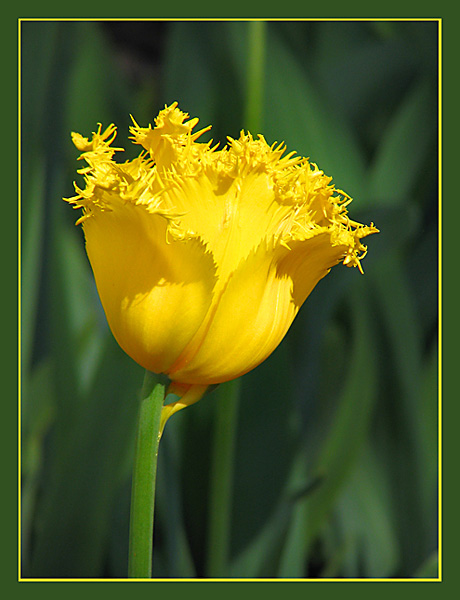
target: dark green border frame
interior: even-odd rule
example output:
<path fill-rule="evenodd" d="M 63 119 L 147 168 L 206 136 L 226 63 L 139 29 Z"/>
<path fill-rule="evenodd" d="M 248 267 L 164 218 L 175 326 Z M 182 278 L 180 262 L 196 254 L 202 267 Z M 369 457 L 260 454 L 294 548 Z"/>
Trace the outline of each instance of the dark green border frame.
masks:
<path fill-rule="evenodd" d="M 450 469 L 457 466 L 455 454 L 458 450 L 453 441 L 450 428 L 455 427 L 458 408 L 451 375 L 456 357 L 456 290 L 451 289 L 459 265 L 450 264 L 455 256 L 450 247 L 456 237 L 454 215 L 451 216 L 452 204 L 457 201 L 453 186 L 453 177 L 457 170 L 456 157 L 458 153 L 455 135 L 458 100 L 454 89 L 458 35 L 454 30 L 457 20 L 451 3 L 443 2 L 435 4 L 427 2 L 386 2 L 384 15 L 379 5 L 373 6 L 347 3 L 346 14 L 342 3 L 322 8 L 309 6 L 308 16 L 302 5 L 287 7 L 283 15 L 275 15 L 273 10 L 265 6 L 248 9 L 247 5 L 215 6 L 212 13 L 206 7 L 176 4 L 153 11 L 152 4 L 136 5 L 136 14 L 129 11 L 129 18 L 225 19 L 237 18 L 312 19 L 317 18 L 358 19 L 371 18 L 440 19 L 442 31 L 442 227 L 441 232 L 442 262 L 442 352 L 441 356 L 443 413 L 450 416 L 443 422 L 443 502 L 442 511 L 444 526 L 441 588 L 429 589 L 427 593 L 449 593 L 452 585 L 457 545 L 453 546 L 458 523 L 450 517 L 458 512 L 451 509 L 457 497 L 449 476 Z M 7 8 L 2 33 L 2 56 L 12 58 L 4 61 L 4 69 L 7 110 L 4 114 L 18 114 L 18 64 L 14 57 L 18 44 L 18 20 L 22 18 L 52 19 L 59 18 L 128 18 L 120 10 L 108 3 L 106 7 L 87 2 L 45 8 L 42 3 L 21 2 L 18 8 Z M 18 341 L 17 321 L 10 316 L 18 313 L 17 282 L 18 278 L 17 241 L 18 204 L 10 200 L 10 194 L 5 194 L 4 206 L 7 212 L 2 235 L 4 263 L 7 281 L 4 289 L 12 292 L 5 295 L 7 323 L 4 356 L 5 373 L 17 373 Z M 14 593 L 27 594 L 36 592 L 28 586 L 44 585 L 47 593 L 52 582 L 21 582 L 21 588 L 17 588 L 17 522 L 10 516 L 3 544 L 8 544 L 7 560 L 3 563 L 6 587 L 14 585 Z M 13 187 L 13 198 L 17 198 L 18 132 L 15 121 L 7 117 L 4 123 L 4 160 L 15 156 L 16 168 L 4 170 L 4 180 Z M 207 582 L 191 583 L 175 581 L 169 583 L 156 582 L 155 593 L 177 593 L 215 593 L 216 589 Z M 8 457 L 4 469 L 9 481 L 4 489 L 7 497 L 12 499 L 7 506 L 14 515 L 17 511 L 17 462 L 11 460 L 12 449 L 2 454 Z M 5 422 L 17 424 L 17 403 L 11 400 L 17 397 L 17 376 L 8 381 L 4 404 L 8 409 Z M 308 594 L 303 582 L 290 582 L 281 580 L 273 583 L 289 585 L 289 594 Z M 17 448 L 17 435 L 12 427 L 7 427 L 12 433 L 2 439 Z M 353 582 L 345 582 L 350 586 L 345 589 L 350 592 L 359 592 Z M 305 582 L 316 584 L 314 592 L 327 591 L 316 586 L 325 582 Z M 260 582 L 265 593 L 269 583 Z M 437 168 L 437 157 L 433 157 L 433 168 Z M 14 183 L 10 184 L 12 178 L 7 176 L 12 170 Z M 380 584 L 399 583 L 389 580 Z M 20 14 L 12 15 L 14 9 Z"/>

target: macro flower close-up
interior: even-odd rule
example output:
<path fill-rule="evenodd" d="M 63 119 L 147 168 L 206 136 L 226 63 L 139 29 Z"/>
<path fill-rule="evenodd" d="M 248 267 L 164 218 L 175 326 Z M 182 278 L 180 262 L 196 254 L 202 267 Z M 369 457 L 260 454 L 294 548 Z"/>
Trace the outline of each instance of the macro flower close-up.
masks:
<path fill-rule="evenodd" d="M 242 131 L 238 140 L 230 138 L 224 149 L 196 141 L 206 129 L 194 132 L 198 119 L 189 119 L 174 103 L 160 112 L 153 127 L 131 126 L 132 141 L 144 149 L 133 161 L 114 162 L 115 126 L 95 132 L 90 140 L 74 132 L 72 139 L 88 166 L 81 170 L 87 183 L 70 202 L 83 211 L 82 221 L 87 250 L 104 310 L 115 338 L 128 355 L 149 371 L 167 374 L 174 383 L 206 385 L 220 383 L 239 377 L 261 363 L 279 344 L 312 288 L 339 262 L 361 269 L 360 259 L 367 251 L 361 240 L 378 229 L 351 221 L 346 211 L 351 199 L 331 184 L 331 180 L 317 166 L 285 150 L 284 144 L 268 144 L 261 134 L 256 139 Z"/>
<path fill-rule="evenodd" d="M 440 19 L 216 19 L 19 19 L 20 111 L 20 410 L 19 579 L 26 581 L 180 581 L 304 581 L 439 580 L 441 415 L 440 408 L 440 168 L 439 153 L 441 32 Z"/>

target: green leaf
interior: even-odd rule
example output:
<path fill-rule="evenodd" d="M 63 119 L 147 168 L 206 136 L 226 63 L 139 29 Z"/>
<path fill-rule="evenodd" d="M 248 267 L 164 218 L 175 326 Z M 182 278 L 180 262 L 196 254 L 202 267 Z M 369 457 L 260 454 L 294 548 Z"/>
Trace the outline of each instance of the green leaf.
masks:
<path fill-rule="evenodd" d="M 264 525 L 240 551 L 232 560 L 230 564 L 228 577 L 241 578 L 254 578 L 273 577 L 276 570 L 276 564 L 287 526 L 289 522 L 290 508 L 284 497 L 281 502 L 275 506 L 266 521 Z"/>
<path fill-rule="evenodd" d="M 22 22 L 21 27 L 21 196 L 20 200 L 21 220 L 21 341 L 22 374 L 27 375 L 30 364 L 36 331 L 39 294 L 42 276 L 42 262 L 45 243 L 45 233 L 46 212 L 45 197 L 47 192 L 46 129 L 47 119 L 46 114 L 49 97 L 49 85 L 53 74 L 54 56 L 57 46 L 58 25 L 53 22 Z"/>
<path fill-rule="evenodd" d="M 111 515 L 127 456 L 132 457 L 138 402 L 138 394 L 142 378 L 142 370 L 125 355 L 112 341 L 107 345 L 84 411 L 75 411 L 75 421 L 71 423 L 61 420 L 57 424 L 56 438 L 48 464 L 47 485 L 41 491 L 34 550 L 29 577 L 94 577 L 100 575 L 108 552 L 107 544 Z M 117 573 L 120 578 L 127 573 Z"/>
<path fill-rule="evenodd" d="M 40 482 L 43 472 L 46 440 L 55 419 L 55 408 L 56 404 L 52 377 L 53 373 L 50 359 L 47 357 L 38 364 L 24 380 L 21 399 L 21 537 L 22 567 L 26 572 L 29 568 L 30 552 L 34 534 L 34 518 L 40 490 Z"/>
<path fill-rule="evenodd" d="M 315 539 L 329 515 L 339 494 L 353 471 L 368 434 L 370 419 L 376 396 L 376 367 L 369 307 L 360 285 L 355 285 L 350 299 L 353 317 L 353 335 L 354 343 L 350 353 L 346 379 L 335 414 L 321 448 L 313 470 L 310 470 L 310 479 L 320 478 L 319 486 L 298 505 L 293 517 L 279 567 L 279 577 L 302 577 L 312 543 Z M 312 459 L 306 455 L 303 463 L 308 464 Z"/>
<path fill-rule="evenodd" d="M 232 521 L 231 558 L 231 574 L 235 577 L 255 577 L 266 576 L 273 572 L 272 558 L 279 550 L 279 543 L 286 520 L 286 502 L 296 448 L 298 443 L 300 422 L 298 418 L 293 385 L 294 379 L 288 345 L 284 342 L 274 354 L 256 369 L 242 378 L 242 401 L 237 433 Z"/>
<path fill-rule="evenodd" d="M 213 22 L 212 24 L 200 22 L 175 22 L 170 24 L 170 31 L 165 48 L 164 65 L 164 101 L 168 104 L 176 100 L 182 110 L 200 119 L 200 126 L 212 125 L 212 131 L 202 139 L 211 138 L 222 146 L 226 143 L 228 135 L 237 137 L 243 126 L 247 79 L 248 27 L 247 22 Z"/>
<path fill-rule="evenodd" d="M 363 155 L 351 128 L 333 110 L 308 79 L 300 63 L 309 60 L 309 48 L 306 43 L 303 54 L 294 55 L 272 27 L 268 29 L 269 36 L 267 42 L 267 62 L 270 66 L 266 74 L 266 94 L 264 135 L 269 143 L 285 141 L 289 152 L 295 150 L 298 154 L 308 157 L 322 169 L 327 175 L 332 176 L 336 186 L 356 198 L 356 205 L 365 198 L 365 167 Z"/>
<path fill-rule="evenodd" d="M 154 572 L 176 578 L 190 578 L 197 577 L 185 523 L 184 504 L 184 493 L 181 480 L 180 459 L 183 449 L 183 421 L 177 414 L 168 423 L 167 428 L 160 444 L 157 481 L 157 487 L 156 530 L 163 541 L 162 545 L 154 546 Z M 155 571 L 156 556 L 157 548 L 161 548 L 164 553 L 166 560 L 162 570 Z"/>
<path fill-rule="evenodd" d="M 440 408 L 439 404 L 441 400 L 439 382 L 439 374 L 440 364 L 437 339 L 424 362 L 420 409 L 421 415 L 420 427 L 423 444 L 420 449 L 423 453 L 422 458 L 424 466 L 424 476 L 422 480 L 421 498 L 426 522 L 429 522 L 438 509 L 438 470 L 440 466 L 439 461 L 439 442 Z"/>
<path fill-rule="evenodd" d="M 431 154 L 432 162 L 435 169 L 437 164 L 435 140 L 437 122 L 435 96 L 430 81 L 424 80 L 417 82 L 404 99 L 401 105 L 389 124 L 377 150 L 373 163 L 370 168 L 369 177 L 369 196 L 381 205 L 394 206 L 402 204 L 417 188 L 417 184 L 420 180 L 423 168 Z"/>
<path fill-rule="evenodd" d="M 78 51 L 73 53 L 68 88 L 66 92 L 66 106 L 64 126 L 64 134 L 69 152 L 68 156 L 77 154 L 70 140 L 70 131 L 76 131 L 88 137 L 100 122 L 105 126 L 114 121 L 120 132 L 117 144 L 129 151 L 131 145 L 128 141 L 128 126 L 132 124 L 129 114 L 134 114 L 137 106 L 135 90 L 130 87 L 128 82 L 116 61 L 116 57 L 100 24 L 93 22 L 73 22 L 75 38 L 86 41 L 78 46 Z"/>
<path fill-rule="evenodd" d="M 395 251 L 381 260 L 378 268 L 368 275 L 375 289 L 378 319 L 382 330 L 386 359 L 380 363 L 383 378 L 386 401 L 380 413 L 379 436 L 384 436 L 380 444 L 380 451 L 392 477 L 394 489 L 393 499 L 401 550 L 401 556 L 406 576 L 413 571 L 432 546 L 434 510 L 428 519 L 423 506 L 424 499 L 428 498 L 425 418 L 421 405 L 423 374 L 422 350 L 423 328 L 400 253 Z M 434 482 L 431 478 L 432 494 L 435 494 Z M 430 400 L 431 406 L 437 400 L 435 395 Z M 409 522 L 417 523 L 417 527 L 408 527 Z"/>
<path fill-rule="evenodd" d="M 438 579 L 440 575 L 439 572 L 439 567 L 438 552 L 434 552 L 421 566 L 416 572 L 414 577 L 420 579 Z"/>
<path fill-rule="evenodd" d="M 391 509 L 389 482 L 384 467 L 376 458 L 370 444 L 368 443 L 359 464 L 338 504 L 338 512 L 340 516 L 340 526 L 346 539 L 352 537 L 355 542 L 360 560 L 363 577 L 378 578 L 389 578 L 396 574 L 400 559 L 398 544 L 398 539 L 394 525 L 394 516 Z M 356 576 L 357 570 L 341 574 L 347 576 Z"/>
<path fill-rule="evenodd" d="M 26 170 L 28 176 L 26 189 L 23 190 L 21 201 L 21 219 L 22 223 L 21 240 L 21 347 L 22 372 L 27 374 L 30 364 L 37 319 L 39 293 L 42 271 L 43 235 L 45 220 L 45 208 L 44 204 L 45 188 L 45 164 L 42 156 L 37 153 L 32 158 L 33 164 L 28 166 Z"/>
<path fill-rule="evenodd" d="M 50 90 L 58 45 L 60 23 L 51 21 L 23 21 L 21 25 L 21 137 L 22 144 L 21 151 L 23 161 L 28 163 L 31 155 L 35 154 L 44 148 L 46 141 L 45 136 L 48 117 L 48 103 L 50 99 Z"/>
<path fill-rule="evenodd" d="M 412 78 L 414 69 L 419 68 L 420 54 L 412 42 L 398 31 L 399 23 L 374 21 L 364 24 L 356 22 L 336 22 L 324 22 L 317 30 L 314 61 L 308 68 L 313 70 L 321 88 L 340 113 L 358 129 L 357 133 L 362 138 L 368 134 L 369 124 L 381 117 L 381 110 L 386 114 L 406 88 L 408 79 Z"/>

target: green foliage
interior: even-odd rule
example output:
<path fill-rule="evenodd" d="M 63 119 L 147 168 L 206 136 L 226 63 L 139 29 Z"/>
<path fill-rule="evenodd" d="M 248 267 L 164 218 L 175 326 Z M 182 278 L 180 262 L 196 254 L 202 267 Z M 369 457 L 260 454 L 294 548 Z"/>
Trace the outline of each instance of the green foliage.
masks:
<path fill-rule="evenodd" d="M 258 121 L 268 142 L 281 141 L 316 163 L 354 198 L 350 215 L 361 222 L 374 221 L 382 233 L 369 239 L 364 275 L 339 266 L 315 288 L 282 344 L 266 362 L 242 379 L 230 457 L 228 486 L 232 497 L 223 499 L 224 577 L 288 577 L 408 578 L 437 576 L 438 295 L 437 286 L 437 22 L 267 22 L 265 32 L 264 94 Z M 246 127 L 248 22 L 36 22 L 22 22 L 22 205 L 22 577 L 75 578 L 122 578 L 127 576 L 129 502 L 135 427 L 143 371 L 118 348 L 105 323 L 74 212 L 60 198 L 72 196 L 77 154 L 70 141 L 70 130 L 89 135 L 99 123 L 119 125 L 118 144 L 126 148 L 130 113 L 145 126 L 165 104 L 177 100 L 182 110 L 199 117 L 202 126 L 213 123 L 212 138 L 223 143 Z M 213 549 L 209 536 L 210 522 L 219 517 L 211 497 L 222 476 L 215 468 L 219 445 L 214 436 L 226 386 L 221 386 L 193 407 L 176 414 L 168 424 L 160 447 L 153 577 L 206 577 Z"/>

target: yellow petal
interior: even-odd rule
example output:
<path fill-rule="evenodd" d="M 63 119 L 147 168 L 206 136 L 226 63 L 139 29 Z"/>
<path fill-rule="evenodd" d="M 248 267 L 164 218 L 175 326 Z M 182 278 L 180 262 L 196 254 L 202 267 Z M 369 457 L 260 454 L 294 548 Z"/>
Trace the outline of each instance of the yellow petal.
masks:
<path fill-rule="evenodd" d="M 238 139 L 228 138 L 228 145 L 218 151 L 208 143 L 196 143 L 203 131 L 191 132 L 198 122 L 179 110 L 176 102 L 159 113 L 154 127 L 141 128 L 134 122 L 131 138 L 145 149 L 139 157 L 121 164 L 112 160 L 117 149 L 111 146 L 117 129 L 112 125 L 102 132 L 101 125 L 91 140 L 75 133 L 72 137 L 88 166 L 80 170 L 87 186 L 68 201 L 83 211 L 82 221 L 87 241 L 87 250 L 110 327 L 122 348 L 140 364 L 153 372 L 165 372 L 190 401 L 206 386 L 232 379 L 254 368 L 273 351 L 285 335 L 299 309 L 318 281 L 338 262 L 361 269 L 360 261 L 367 251 L 361 239 L 378 231 L 373 225 L 367 227 L 350 220 L 346 208 L 352 199 L 331 184 L 331 179 L 316 166 L 290 152 L 285 157 L 283 144 L 269 146 L 262 135 L 256 139 L 242 131 Z"/>
<path fill-rule="evenodd" d="M 219 184 L 215 185 L 208 173 L 201 173 L 195 177 L 189 177 L 177 180 L 173 186 L 164 194 L 162 199 L 166 206 L 171 206 L 180 215 L 179 219 L 181 228 L 197 234 L 206 241 L 207 246 L 212 253 L 217 266 L 219 278 L 225 280 L 238 266 L 241 260 L 251 254 L 273 228 L 275 217 L 279 219 L 279 211 L 268 175 L 262 171 L 255 171 L 244 179 L 231 177 L 226 175 L 219 179 Z"/>
<path fill-rule="evenodd" d="M 159 373 L 166 371 L 193 337 L 210 307 L 215 279 L 215 268 L 212 258 L 198 239 L 181 241 L 167 239 L 167 220 L 161 215 L 151 214 L 141 206 L 126 205 L 115 210 L 97 211 L 83 222 L 87 251 L 94 274 L 99 295 L 111 329 L 120 346 L 137 362 L 148 370 Z"/>
<path fill-rule="evenodd" d="M 282 340 L 301 306 L 314 287 L 345 254 L 346 246 L 331 246 L 330 233 L 324 232 L 305 241 L 293 243 L 291 250 L 280 246 L 275 252 L 269 252 L 263 243 L 248 259 L 244 260 L 231 277 L 225 289 L 219 298 L 215 297 L 206 328 L 197 334 L 199 343 L 192 344 L 170 371 L 170 375 L 174 380 L 192 383 L 217 383 L 238 377 L 254 368 L 269 356 Z"/>
<path fill-rule="evenodd" d="M 161 437 L 165 424 L 170 417 L 178 411 L 195 403 L 202 398 L 208 387 L 207 385 L 181 385 L 176 382 L 172 382 L 168 388 L 167 395 L 172 394 L 178 396 L 178 400 L 169 404 L 164 405 L 162 409 L 159 433 Z"/>

